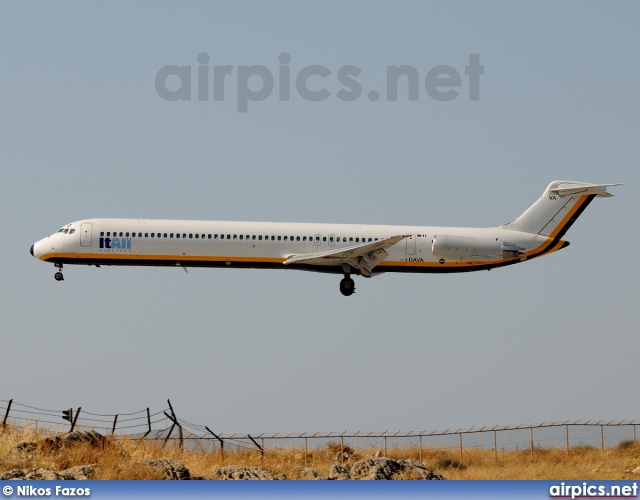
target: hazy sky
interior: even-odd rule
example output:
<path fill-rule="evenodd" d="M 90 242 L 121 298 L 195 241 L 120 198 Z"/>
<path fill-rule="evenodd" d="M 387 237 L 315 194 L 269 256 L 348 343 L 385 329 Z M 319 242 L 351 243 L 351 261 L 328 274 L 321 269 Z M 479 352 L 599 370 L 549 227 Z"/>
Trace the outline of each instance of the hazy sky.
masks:
<path fill-rule="evenodd" d="M 81 407 L 101 414 L 163 409 L 170 397 L 178 416 L 224 433 L 438 428 L 563 419 L 636 419 L 639 336 L 639 239 L 640 73 L 639 3 L 635 2 L 289 2 L 0 3 L 0 205 L 7 223 L 0 235 L 5 267 L 0 285 L 2 327 L 1 398 L 47 408 Z M 339 275 L 255 270 L 89 267 L 65 266 L 65 282 L 54 281 L 54 267 L 29 256 L 29 245 L 69 222 L 90 217 L 133 217 L 191 219 L 487 226 L 513 221 L 554 179 L 624 183 L 611 199 L 596 199 L 567 234 L 571 247 L 541 259 L 489 272 L 454 275 L 382 275 L 369 280 L 356 277 L 357 294 L 345 299 L 338 291 Z M 157 74 L 168 65 L 189 66 L 191 100 L 166 100 L 157 92 Z M 397 101 L 389 100 L 386 90 L 387 67 L 405 65 L 418 75 L 417 100 L 409 100 L 406 79 L 399 79 Z M 448 75 L 450 101 L 426 90 L 437 66 Z M 314 65 L 328 69 L 328 76 L 310 75 L 306 87 L 324 100 L 310 102 L 296 84 Z M 214 92 L 214 66 L 231 66 L 223 96 Z M 479 55 L 477 98 L 466 70 L 472 53 Z M 162 82 L 168 92 L 186 91 L 175 74 Z M 208 97 L 201 93 L 198 71 L 208 74 Z M 242 88 L 242 78 L 252 71 L 262 72 Z"/>

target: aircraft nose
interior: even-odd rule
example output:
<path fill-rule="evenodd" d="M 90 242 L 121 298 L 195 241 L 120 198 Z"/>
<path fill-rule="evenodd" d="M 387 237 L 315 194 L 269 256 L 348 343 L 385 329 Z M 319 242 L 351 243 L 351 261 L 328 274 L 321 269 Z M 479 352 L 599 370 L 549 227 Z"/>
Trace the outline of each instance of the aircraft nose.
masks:
<path fill-rule="evenodd" d="M 34 255 L 34 246 L 33 244 L 30 248 L 30 252 L 33 257 Z"/>

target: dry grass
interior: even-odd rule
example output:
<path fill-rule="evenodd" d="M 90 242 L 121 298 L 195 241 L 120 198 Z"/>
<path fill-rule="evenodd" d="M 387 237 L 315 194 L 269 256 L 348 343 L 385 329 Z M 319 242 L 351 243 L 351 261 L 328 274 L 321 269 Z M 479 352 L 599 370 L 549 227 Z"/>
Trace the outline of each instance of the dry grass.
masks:
<path fill-rule="evenodd" d="M 41 431 L 8 427 L 3 431 L 0 427 L 0 473 L 11 469 L 44 468 L 60 471 L 74 466 L 98 463 L 94 479 L 161 479 L 160 474 L 147 467 L 135 466 L 139 462 L 161 458 L 173 458 L 185 463 L 192 476 L 211 475 L 212 469 L 232 465 L 263 468 L 275 474 L 284 473 L 289 479 L 295 479 L 302 468 L 313 468 L 326 477 L 340 450 L 340 444 L 331 444 L 322 448 L 310 449 L 305 458 L 304 449 L 269 448 L 263 458 L 258 450 L 225 451 L 224 459 L 219 452 L 207 453 L 197 449 L 182 450 L 168 446 L 165 450 L 160 443 L 135 441 L 124 437 L 106 440 L 104 446 L 96 448 L 84 443 L 55 450 L 40 446 L 30 451 L 17 451 L 18 444 L 25 442 L 41 442 L 52 435 Z M 493 450 L 466 448 L 461 459 L 457 450 L 438 448 L 423 448 L 422 459 L 427 468 L 438 470 L 447 479 L 615 479 L 633 479 L 639 477 L 629 472 L 640 465 L 640 442 L 632 442 L 603 450 L 587 446 L 573 447 L 568 455 L 563 448 L 535 449 L 533 461 L 529 450 L 513 451 L 499 450 L 496 459 Z M 397 459 L 420 459 L 420 450 L 416 447 L 388 449 L 387 457 Z M 379 449 L 350 449 L 347 455 L 349 462 L 374 456 Z"/>

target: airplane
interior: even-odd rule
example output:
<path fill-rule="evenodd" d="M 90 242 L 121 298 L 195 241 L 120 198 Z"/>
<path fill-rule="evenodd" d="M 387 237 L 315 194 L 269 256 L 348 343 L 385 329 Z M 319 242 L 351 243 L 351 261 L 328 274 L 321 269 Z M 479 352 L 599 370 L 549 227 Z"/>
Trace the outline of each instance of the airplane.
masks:
<path fill-rule="evenodd" d="M 354 274 L 367 278 L 386 272 L 431 273 L 451 273 L 487 270 L 522 262 L 555 252 L 568 246 L 569 242 L 562 239 L 571 226 L 595 197 L 610 197 L 607 187 L 621 184 L 597 184 L 569 181 L 552 181 L 538 200 L 514 221 L 497 227 L 485 228 L 308 223 L 209 221 L 106 218 L 85 219 L 67 224 L 55 233 L 36 242 L 30 248 L 31 256 L 53 264 L 58 269 L 54 276 L 57 281 L 63 281 L 63 264 L 93 265 L 152 266 L 193 267 L 292 269 L 341 274 L 340 291 L 345 297 L 355 292 Z"/>

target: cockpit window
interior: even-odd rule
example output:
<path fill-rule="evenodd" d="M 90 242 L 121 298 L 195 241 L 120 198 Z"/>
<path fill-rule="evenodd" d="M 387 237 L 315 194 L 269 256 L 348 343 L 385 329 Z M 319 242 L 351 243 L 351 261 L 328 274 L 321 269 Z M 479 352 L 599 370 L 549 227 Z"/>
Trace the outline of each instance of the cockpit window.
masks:
<path fill-rule="evenodd" d="M 63 232 L 64 230 L 64 228 L 62 228 L 58 231 L 56 232 Z"/>
<path fill-rule="evenodd" d="M 75 231 L 74 227 L 73 229 L 72 227 L 69 231 L 69 234 L 73 234 Z"/>
<path fill-rule="evenodd" d="M 70 229 L 64 229 L 63 232 L 65 234 L 67 234 L 69 230 Z"/>

